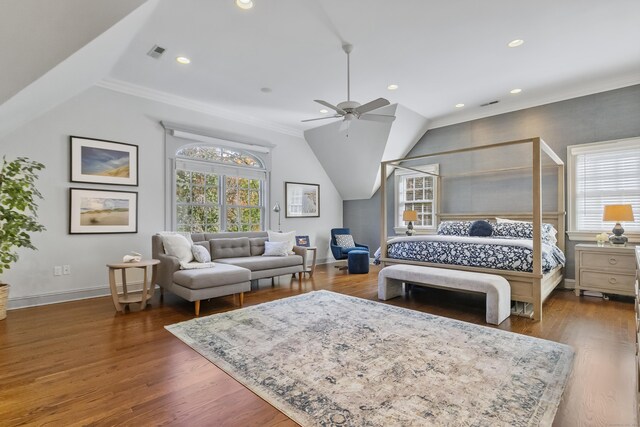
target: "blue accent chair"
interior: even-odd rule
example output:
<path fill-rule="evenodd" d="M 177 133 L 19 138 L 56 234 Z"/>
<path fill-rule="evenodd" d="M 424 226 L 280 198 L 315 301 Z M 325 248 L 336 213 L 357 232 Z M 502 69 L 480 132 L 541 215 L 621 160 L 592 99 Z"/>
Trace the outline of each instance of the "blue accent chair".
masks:
<path fill-rule="evenodd" d="M 365 245 L 356 243 L 356 247 L 352 248 L 343 248 L 337 245 L 336 238 L 335 236 L 338 235 L 351 234 L 350 229 L 348 228 L 335 228 L 331 230 L 331 236 L 330 247 L 333 255 L 336 260 L 344 260 L 348 258 L 348 254 L 350 251 L 359 250 L 369 251 L 369 247 Z"/>

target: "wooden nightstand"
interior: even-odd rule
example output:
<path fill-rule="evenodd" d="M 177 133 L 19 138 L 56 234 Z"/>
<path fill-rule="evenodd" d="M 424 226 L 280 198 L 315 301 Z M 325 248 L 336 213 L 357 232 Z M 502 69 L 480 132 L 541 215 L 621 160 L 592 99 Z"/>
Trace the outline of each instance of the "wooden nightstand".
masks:
<path fill-rule="evenodd" d="M 636 263 L 634 246 L 620 247 L 606 245 L 601 247 L 594 244 L 577 244 L 575 250 L 575 292 L 578 296 L 585 290 L 600 292 L 604 294 L 635 296 Z"/>

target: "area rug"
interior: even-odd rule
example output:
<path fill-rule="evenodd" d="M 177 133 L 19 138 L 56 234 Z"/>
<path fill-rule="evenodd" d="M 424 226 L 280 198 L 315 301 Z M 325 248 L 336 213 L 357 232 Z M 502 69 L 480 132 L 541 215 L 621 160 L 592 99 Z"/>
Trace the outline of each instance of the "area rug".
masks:
<path fill-rule="evenodd" d="M 543 426 L 551 425 L 572 365 L 573 350 L 565 345 L 326 291 L 318 291 L 167 326 L 169 331 L 299 424 L 307 426 Z"/>

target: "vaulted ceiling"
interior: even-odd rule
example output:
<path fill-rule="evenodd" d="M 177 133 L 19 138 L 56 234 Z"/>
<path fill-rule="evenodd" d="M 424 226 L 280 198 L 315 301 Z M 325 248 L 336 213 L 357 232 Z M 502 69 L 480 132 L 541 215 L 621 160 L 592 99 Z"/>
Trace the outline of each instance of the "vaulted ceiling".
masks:
<path fill-rule="evenodd" d="M 381 134 L 388 134 L 387 147 L 376 149 L 385 155 L 406 152 L 415 141 L 416 131 L 500 113 L 640 83 L 640 1 L 634 0 L 499 0 L 485 1 L 453 0 L 436 2 L 419 0 L 253 0 L 255 8 L 243 11 L 231 0 L 57 0 L 53 3 L 36 0 L 4 0 L 0 5 L 0 136 L 94 84 L 181 105 L 302 137 L 303 131 L 320 160 L 333 150 L 320 142 L 329 138 L 342 138 L 331 121 L 300 123 L 304 119 L 322 116 L 314 99 L 322 99 L 334 104 L 346 100 L 345 56 L 340 47 L 344 41 L 354 45 L 351 61 L 351 98 L 363 103 L 378 97 L 387 97 L 408 120 L 399 120 Z M 159 60 L 145 55 L 156 44 L 167 49 Z M 374 181 L 361 184 L 357 194 L 370 193 Z M 517 38 L 525 41 L 520 47 L 508 48 L 507 43 Z M 176 56 L 190 57 L 190 65 L 177 64 Z M 367 131 L 363 130 L 360 150 L 367 149 Z M 348 199 L 353 189 L 345 188 L 341 190 Z M 399 85 L 396 91 L 387 90 L 389 84 Z M 373 177 L 373 167 L 362 173 Z M 403 129 L 402 122 L 414 124 Z M 519 87 L 520 94 L 509 93 Z"/>

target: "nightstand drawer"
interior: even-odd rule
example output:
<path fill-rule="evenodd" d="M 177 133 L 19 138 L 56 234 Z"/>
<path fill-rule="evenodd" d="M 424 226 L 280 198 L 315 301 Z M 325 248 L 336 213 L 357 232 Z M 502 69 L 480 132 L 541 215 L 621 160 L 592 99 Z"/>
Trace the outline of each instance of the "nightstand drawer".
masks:
<path fill-rule="evenodd" d="M 615 291 L 621 291 L 628 295 L 635 295 L 635 275 L 629 274 L 629 275 L 613 273 L 588 271 L 581 271 L 580 276 L 580 288 L 594 288 Z"/>
<path fill-rule="evenodd" d="M 592 269 L 614 269 L 618 272 L 623 271 L 631 273 L 635 273 L 636 267 L 636 261 L 634 255 L 612 254 L 588 252 L 583 252 L 580 261 L 580 266 Z"/>

